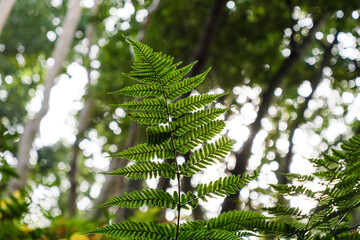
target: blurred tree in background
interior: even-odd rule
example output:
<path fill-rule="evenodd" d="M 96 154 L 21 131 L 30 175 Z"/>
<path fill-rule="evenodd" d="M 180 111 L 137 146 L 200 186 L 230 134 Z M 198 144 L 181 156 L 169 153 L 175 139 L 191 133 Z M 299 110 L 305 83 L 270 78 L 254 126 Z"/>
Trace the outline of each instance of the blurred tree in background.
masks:
<path fill-rule="evenodd" d="M 225 91 L 230 93 L 224 101 L 216 104 L 234 107 L 226 117 L 228 124 L 227 134 L 237 141 L 234 152 L 216 168 L 182 181 L 188 190 L 197 182 L 212 180 L 211 175 L 237 174 L 258 169 L 260 173 L 259 179 L 225 200 L 215 200 L 209 204 L 200 204 L 204 211 L 188 212 L 187 218 L 205 219 L 233 209 L 256 209 L 271 206 L 276 202 L 290 200 L 273 195 L 269 184 L 287 182 L 278 172 L 314 172 L 306 158 L 318 157 L 321 152 L 360 131 L 359 19 L 360 11 L 357 1 L 299 1 L 195 0 L 191 1 L 147 0 L 32 0 L 16 1 L 0 34 L 0 154 L 8 164 L 16 166 L 23 184 L 10 190 L 26 188 L 29 207 L 21 222 L 32 227 L 46 227 L 64 217 L 72 217 L 105 221 L 114 213 L 97 210 L 85 210 L 119 193 L 136 189 L 146 185 L 171 190 L 172 182 L 137 181 L 129 182 L 117 177 L 106 177 L 97 173 L 125 166 L 127 161 L 119 159 L 110 160 L 107 156 L 136 143 L 145 141 L 146 136 L 139 134 L 139 126 L 130 122 L 123 110 L 115 105 L 126 100 L 123 96 L 106 94 L 132 83 L 120 73 L 130 71 L 132 55 L 121 34 L 128 35 L 178 59 L 187 59 L 185 63 L 200 61 L 189 75 L 195 75 L 209 66 L 213 67 L 207 82 L 212 85 L 203 87 L 217 93 Z M 151 209 L 132 212 L 119 209 L 121 218 L 143 218 L 143 211 L 158 221 L 172 221 L 174 213 Z M 28 131 L 32 134 L 25 157 L 18 157 L 22 142 Z M 71 18 L 72 30 L 66 27 L 66 19 L 77 10 L 78 18 Z M 66 47 L 57 47 L 68 32 Z M 359 222 L 360 213 L 353 213 L 353 223 Z M 299 201 L 292 199 L 289 204 L 299 205 Z M 36 119 L 39 126 L 30 125 Z M 57 59 L 56 52 L 63 56 Z"/>

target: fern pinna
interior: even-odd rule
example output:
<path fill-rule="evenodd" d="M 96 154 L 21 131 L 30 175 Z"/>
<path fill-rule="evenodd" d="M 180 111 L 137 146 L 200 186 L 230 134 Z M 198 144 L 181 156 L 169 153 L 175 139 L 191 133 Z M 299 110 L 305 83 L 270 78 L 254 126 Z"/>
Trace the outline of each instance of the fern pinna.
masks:
<path fill-rule="evenodd" d="M 179 68 L 180 63 L 173 63 L 173 58 L 154 51 L 149 47 L 137 41 L 127 38 L 134 51 L 133 71 L 125 75 L 139 82 L 139 83 L 122 89 L 113 93 L 143 98 L 139 101 L 131 101 L 120 105 L 123 109 L 134 110 L 127 115 L 140 124 L 147 124 L 148 142 L 132 147 L 112 156 L 131 160 L 135 163 L 107 174 L 124 176 L 134 179 L 144 179 L 160 177 L 174 179 L 178 182 L 177 190 L 171 194 L 159 189 L 146 189 L 132 192 L 111 198 L 99 207 L 112 206 L 131 208 L 137 208 L 143 206 L 164 207 L 177 210 L 177 218 L 176 223 L 162 224 L 131 222 L 118 223 L 101 228 L 94 229 L 91 233 L 99 233 L 129 239 L 238 239 L 247 234 L 255 234 L 247 231 L 243 232 L 237 230 L 247 225 L 248 219 L 266 219 L 262 216 L 248 212 L 234 212 L 228 213 L 207 223 L 191 222 L 180 224 L 181 209 L 196 208 L 200 199 L 206 201 L 208 197 L 219 196 L 226 196 L 237 191 L 250 181 L 256 177 L 245 174 L 241 176 L 228 176 L 206 184 L 200 184 L 195 192 L 181 193 L 181 176 L 190 176 L 205 169 L 209 165 L 225 157 L 231 150 L 234 141 L 225 136 L 221 136 L 216 140 L 212 139 L 224 129 L 225 123 L 217 118 L 229 108 L 222 109 L 206 107 L 211 103 L 225 94 L 207 94 L 186 96 L 185 94 L 192 90 L 202 82 L 210 69 L 194 77 L 184 78 L 195 63 Z M 190 157 L 187 161 L 181 164 L 177 163 L 177 156 L 191 152 Z M 241 221 L 233 226 L 235 220 Z"/>

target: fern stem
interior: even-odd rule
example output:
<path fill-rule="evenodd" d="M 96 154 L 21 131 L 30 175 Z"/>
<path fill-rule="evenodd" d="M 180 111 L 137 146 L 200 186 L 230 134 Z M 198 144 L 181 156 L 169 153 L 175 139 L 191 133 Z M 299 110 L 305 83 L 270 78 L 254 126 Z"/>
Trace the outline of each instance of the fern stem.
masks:
<path fill-rule="evenodd" d="M 177 240 L 179 235 L 180 216 L 181 210 L 181 183 L 180 178 L 181 180 L 181 174 L 179 170 L 179 166 L 177 162 L 176 153 L 174 142 L 174 137 L 172 133 L 173 132 L 171 127 L 170 120 L 170 116 L 169 112 L 167 99 L 165 93 L 163 85 L 161 85 L 164 99 L 165 99 L 166 108 L 167 118 L 169 119 L 167 119 L 170 132 L 171 142 L 172 149 L 174 156 L 174 161 L 176 165 L 177 173 L 176 172 L 178 184 L 178 199 L 177 208 L 178 212 L 176 230 L 176 236 L 175 240 Z M 158 74 L 157 77 L 159 78 Z"/>
<path fill-rule="evenodd" d="M 174 156 L 174 161 L 176 165 L 177 173 L 176 172 L 178 184 L 178 199 L 177 208 L 178 212 L 176 230 L 176 236 L 175 240 L 177 240 L 179 235 L 180 216 L 181 210 L 181 183 L 180 178 L 181 180 L 181 174 L 179 170 L 179 166 L 177 162 L 176 153 L 174 142 L 174 138 L 173 133 L 170 122 L 170 116 L 169 112 L 167 99 L 165 93 L 163 85 L 161 85 L 164 99 L 165 99 L 166 108 L 167 118 L 169 119 L 167 119 L 170 132 L 171 142 L 172 149 Z M 159 78 L 158 74 L 157 77 Z"/>
<path fill-rule="evenodd" d="M 170 140 L 174 157 L 174 161 L 176 165 L 177 172 L 178 190 L 178 199 L 177 208 L 178 212 L 176 230 L 176 236 L 175 240 L 177 240 L 179 235 L 180 216 L 181 210 L 181 184 L 180 177 L 181 179 L 181 174 L 179 170 L 179 166 L 177 162 L 176 150 L 175 148 L 173 132 L 171 126 L 170 121 L 170 116 L 168 104 L 168 101 L 166 97 L 164 87 L 162 83 L 161 85 L 161 78 L 158 73 L 155 69 L 151 64 L 151 67 L 156 74 L 156 78 L 158 79 L 161 86 L 163 96 L 165 101 L 166 111 L 167 117 L 167 121 L 169 128 L 171 140 Z M 147 58 L 145 53 L 143 53 L 144 57 Z"/>

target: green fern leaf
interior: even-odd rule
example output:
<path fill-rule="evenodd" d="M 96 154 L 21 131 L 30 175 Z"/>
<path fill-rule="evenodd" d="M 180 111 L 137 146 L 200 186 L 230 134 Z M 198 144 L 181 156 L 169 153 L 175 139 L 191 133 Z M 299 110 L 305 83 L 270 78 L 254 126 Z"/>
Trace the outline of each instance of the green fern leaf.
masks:
<path fill-rule="evenodd" d="M 175 147 L 178 152 L 185 154 L 199 145 L 208 140 L 211 140 L 215 135 L 220 133 L 225 127 L 225 123 L 221 120 L 217 120 L 201 126 L 194 129 L 186 133 L 182 136 L 174 141 Z"/>
<path fill-rule="evenodd" d="M 151 207 L 164 207 L 174 209 L 177 207 L 177 200 L 173 199 L 172 195 L 159 189 L 146 189 L 123 194 L 119 196 L 114 197 L 108 200 L 104 203 L 98 206 L 96 208 L 111 206 L 116 206 L 124 208 L 136 208 L 140 207 L 144 205 Z"/>
<path fill-rule="evenodd" d="M 313 198 L 315 197 L 315 192 L 301 185 L 300 186 L 288 185 L 271 185 L 272 187 L 280 193 L 281 193 L 292 196 L 297 195 L 304 195 L 308 197 Z"/>
<path fill-rule="evenodd" d="M 184 79 L 184 80 L 175 84 L 171 86 L 167 89 L 165 89 L 165 94 L 166 98 L 170 100 L 174 100 L 178 97 L 192 90 L 202 82 L 207 74 L 211 69 L 210 67 L 209 69 L 205 71 L 205 72 L 194 77 Z"/>
<path fill-rule="evenodd" d="M 218 98 L 223 96 L 227 94 L 204 94 L 202 95 L 196 95 L 190 96 L 184 99 L 182 99 L 177 102 L 173 104 L 168 105 L 169 109 L 169 113 L 171 117 L 177 118 L 184 114 L 185 114 L 205 106 L 212 102 Z"/>
<path fill-rule="evenodd" d="M 207 221 L 190 221 L 186 223 L 180 225 L 181 231 L 193 231 L 205 229 L 211 230 L 216 229 L 229 231 L 234 232 L 241 230 L 248 229 L 250 228 L 245 227 L 247 222 L 257 221 L 257 222 L 261 221 L 265 221 L 270 218 L 265 216 L 260 213 L 248 211 L 229 211 Z"/>
<path fill-rule="evenodd" d="M 126 38 L 131 44 L 133 48 L 134 52 L 134 56 L 133 69 L 136 70 L 127 75 L 138 81 L 143 82 L 148 82 L 152 80 L 159 82 L 159 81 L 165 74 L 169 74 L 168 68 L 172 65 L 173 59 L 172 57 L 164 55 L 160 52 L 154 52 L 151 48 L 144 44 L 140 42 L 132 40 L 133 39 Z"/>
<path fill-rule="evenodd" d="M 189 231 L 184 231 L 180 234 L 178 239 L 181 240 L 194 240 L 192 239 L 201 240 L 210 240 L 208 239 L 215 240 L 232 240 L 241 239 L 241 238 L 235 231 L 235 233 L 217 229 L 213 230 L 201 229 L 203 230 Z"/>
<path fill-rule="evenodd" d="M 234 176 L 234 175 L 222 178 L 220 178 L 217 180 L 213 182 L 211 182 L 207 184 L 202 184 L 198 185 L 197 190 L 197 198 L 204 200 L 202 201 L 207 201 L 207 197 L 213 197 L 218 196 L 223 197 L 227 196 L 231 194 L 234 194 L 240 189 L 252 180 L 256 179 L 258 175 L 256 171 L 254 176 L 250 176 L 245 173 L 241 176 L 242 175 Z"/>
<path fill-rule="evenodd" d="M 172 224 L 161 224 L 147 223 L 128 221 L 129 222 L 117 223 L 107 226 L 100 228 L 96 228 L 84 234 L 104 234 L 112 237 L 116 237 L 128 239 L 137 239 L 160 240 L 174 240 L 176 233 L 176 226 Z"/>
<path fill-rule="evenodd" d="M 278 216 L 283 216 L 281 215 L 289 216 L 294 215 L 292 216 L 301 217 L 302 215 L 301 210 L 298 208 L 291 207 L 278 204 L 277 204 L 273 207 L 265 208 L 263 209 L 269 211 L 269 213 L 274 214 L 275 214 Z"/>
<path fill-rule="evenodd" d="M 121 107 L 128 110 L 140 110 L 145 111 L 143 110 L 160 111 L 166 111 L 166 104 L 164 99 L 158 99 L 154 98 L 156 99 L 144 99 L 144 100 L 140 102 L 136 101 L 133 101 L 121 104 L 115 105 Z"/>
<path fill-rule="evenodd" d="M 171 135 L 169 126 L 149 126 L 147 129 L 148 144 L 151 145 L 160 144 L 165 142 L 169 142 L 171 138 Z"/>
<path fill-rule="evenodd" d="M 334 156 L 335 156 L 339 159 L 345 159 L 346 157 L 346 153 L 343 152 L 335 149 L 331 149 Z"/>
<path fill-rule="evenodd" d="M 235 142 L 227 137 L 224 136 L 219 139 L 213 143 L 206 144 L 198 150 L 197 149 L 191 157 L 190 155 L 190 160 L 186 162 L 179 166 L 180 171 L 184 176 L 189 177 L 194 174 L 203 170 L 207 166 L 212 164 L 215 160 L 219 160 L 227 155 L 231 150 Z"/>
<path fill-rule="evenodd" d="M 112 172 L 107 173 L 103 173 L 107 175 L 112 175 L 125 176 L 135 180 L 140 179 L 156 178 L 159 176 L 165 177 L 166 178 L 175 179 L 176 175 L 176 170 L 175 172 L 174 167 L 167 163 L 145 162 L 146 163 L 141 163 L 133 164 L 129 166 L 122 168 L 120 168 Z"/>
<path fill-rule="evenodd" d="M 174 155 L 170 145 L 168 144 L 149 145 L 145 143 L 146 144 L 140 144 L 134 147 L 131 147 L 117 154 L 111 156 L 111 157 L 124 158 L 128 159 L 129 160 L 133 160 L 139 162 L 145 162 L 155 158 L 156 157 L 161 159 L 174 158 Z"/>
<path fill-rule="evenodd" d="M 173 134 L 177 136 L 180 136 L 186 132 L 187 132 L 196 128 L 201 125 L 208 123 L 215 119 L 225 112 L 231 108 L 223 108 L 225 109 L 217 108 L 212 108 L 210 109 L 206 109 L 194 112 L 195 113 L 188 114 L 181 117 L 174 122 L 171 122 L 172 130 L 173 130 Z"/>
<path fill-rule="evenodd" d="M 194 62 L 186 66 L 171 72 L 164 77 L 163 76 L 162 84 L 166 87 L 167 87 L 175 83 L 178 83 L 192 68 L 197 62 L 197 61 Z M 171 70 L 173 70 L 172 68 Z"/>
<path fill-rule="evenodd" d="M 128 116 L 132 119 L 140 124 L 150 124 L 155 125 L 153 124 L 158 124 L 162 123 L 163 124 L 167 123 L 168 120 L 167 115 L 165 112 L 159 112 L 153 111 L 155 112 L 137 112 L 129 113 Z"/>
<path fill-rule="evenodd" d="M 278 175 L 282 175 L 286 176 L 286 178 L 290 180 L 295 179 L 300 182 L 311 181 L 315 180 L 315 177 L 312 175 L 305 175 L 293 173 L 282 174 L 282 173 Z"/>
<path fill-rule="evenodd" d="M 161 97 L 162 95 L 163 94 L 161 85 L 157 83 L 154 83 L 152 84 L 147 85 L 143 84 L 137 84 L 130 86 L 124 88 L 114 92 L 110 93 L 111 94 L 121 94 L 129 96 L 138 97 Z"/>

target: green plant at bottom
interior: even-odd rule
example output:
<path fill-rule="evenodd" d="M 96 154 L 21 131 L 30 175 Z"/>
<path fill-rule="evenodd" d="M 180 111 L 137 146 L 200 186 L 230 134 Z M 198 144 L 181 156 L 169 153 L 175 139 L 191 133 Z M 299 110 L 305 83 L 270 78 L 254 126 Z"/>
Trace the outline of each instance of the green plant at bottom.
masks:
<path fill-rule="evenodd" d="M 359 209 L 360 205 L 360 135 L 357 135 L 342 144 L 340 150 L 332 149 L 332 155 L 323 153 L 323 158 L 319 159 L 309 159 L 318 170 L 314 173 L 309 175 L 293 174 L 287 174 L 287 178 L 296 180 L 297 184 L 287 185 L 274 185 L 273 188 L 280 193 L 289 196 L 301 196 L 313 201 L 317 205 L 307 214 L 303 214 L 301 210 L 297 208 L 280 205 L 265 209 L 276 216 L 286 216 L 292 219 L 291 224 L 295 224 L 299 234 L 293 235 L 298 239 L 360 239 L 360 223 L 350 224 L 350 219 L 351 213 Z"/>
<path fill-rule="evenodd" d="M 276 217 L 268 217 L 256 212 L 246 211 L 233 211 L 222 214 L 207 221 L 190 221 L 180 224 L 181 209 L 197 208 L 199 200 L 205 201 L 214 196 L 224 197 L 237 191 L 259 175 L 255 172 L 252 177 L 246 174 L 224 177 L 212 182 L 198 185 L 195 192 L 181 193 L 181 179 L 202 171 L 223 158 L 231 151 L 234 141 L 220 134 L 225 127 L 225 123 L 217 118 L 229 109 L 213 108 L 208 105 L 225 94 L 185 95 L 201 83 L 210 69 L 194 77 L 184 78 L 195 63 L 179 68 L 180 63 L 173 63 L 173 58 L 154 51 L 149 47 L 139 42 L 126 38 L 133 48 L 135 57 L 132 71 L 125 75 L 139 82 L 113 93 L 126 95 L 144 99 L 120 104 L 118 106 L 132 111 L 127 115 L 138 123 L 148 125 L 147 130 L 148 142 L 131 147 L 111 157 L 124 158 L 133 161 L 133 164 L 106 174 L 127 177 L 133 179 L 144 179 L 162 177 L 177 180 L 177 190 L 171 194 L 159 189 L 145 189 L 123 194 L 110 199 L 98 207 L 116 206 L 126 208 L 138 208 L 143 206 L 169 208 L 177 211 L 176 222 L 157 224 L 150 222 L 142 222 L 128 221 L 94 229 L 86 233 L 97 233 L 125 239 L 152 239 L 171 240 L 202 239 L 233 240 L 251 236 L 268 235 L 291 238 L 306 239 L 339 235 L 349 237 L 349 229 L 342 222 L 348 213 L 359 206 L 358 184 L 353 185 L 359 175 L 350 175 L 352 178 L 340 179 L 343 188 L 349 188 L 348 192 L 337 193 L 331 185 L 340 172 L 345 168 L 353 170 L 360 166 L 355 162 L 351 169 L 345 166 L 346 160 L 340 151 L 333 151 L 343 157 L 341 163 L 335 170 L 329 166 L 337 161 L 325 154 L 325 160 L 314 160 L 315 164 L 325 167 L 329 172 L 320 172 L 314 176 L 325 177 L 330 183 L 319 200 L 321 204 L 310 214 L 303 217 L 296 216 L 300 212 L 292 207 L 278 205 L 267 210 Z M 284 194 L 303 194 L 317 198 L 316 194 L 302 186 L 283 186 L 277 185 L 275 189 Z M 335 205 L 334 201 L 344 200 L 350 194 L 358 194 L 347 208 L 343 206 L 335 210 L 330 211 Z M 284 214 L 295 216 L 293 221 L 285 222 L 278 217 Z M 190 152 L 190 158 L 180 164 L 177 157 Z M 333 224 L 330 231 L 320 232 L 329 224 Z M 291 177 L 307 178 L 299 175 Z M 358 190 L 352 192 L 351 186 Z M 334 218 L 331 222 L 325 219 Z M 320 210 L 326 214 L 319 214 Z M 359 237 L 359 233 L 352 236 Z M 358 142 L 359 138 L 352 141 Z M 326 197 L 326 201 L 321 198 Z"/>
<path fill-rule="evenodd" d="M 11 193 L 7 190 L 9 181 L 13 178 L 18 178 L 18 174 L 16 170 L 11 166 L 0 156 L 0 239 L 30 239 L 34 235 L 28 227 L 20 223 L 22 218 L 28 211 L 29 204 L 26 200 L 27 196 L 26 192 L 17 190 Z"/>

